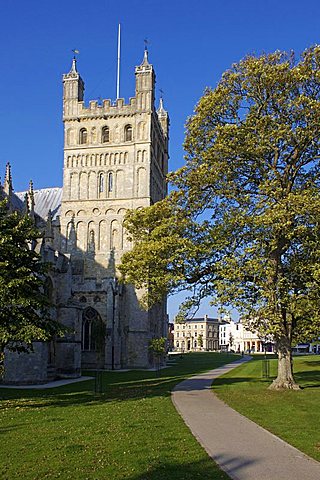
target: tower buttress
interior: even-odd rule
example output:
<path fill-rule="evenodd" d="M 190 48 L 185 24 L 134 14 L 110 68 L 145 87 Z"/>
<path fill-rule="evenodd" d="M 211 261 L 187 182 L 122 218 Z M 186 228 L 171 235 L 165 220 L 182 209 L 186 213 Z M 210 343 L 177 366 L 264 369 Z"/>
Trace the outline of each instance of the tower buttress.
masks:
<path fill-rule="evenodd" d="M 72 63 L 69 73 L 63 75 L 63 118 L 77 117 L 78 113 L 78 102 L 83 101 L 84 95 L 84 83 L 80 75 L 77 71 L 76 64 L 76 59 L 74 56 Z"/>
<path fill-rule="evenodd" d="M 148 52 L 145 48 L 143 61 L 140 65 L 135 68 L 136 83 L 135 94 L 137 101 L 137 110 L 142 111 L 154 111 L 155 91 L 155 83 L 156 83 L 154 70 L 152 65 L 148 62 Z"/>

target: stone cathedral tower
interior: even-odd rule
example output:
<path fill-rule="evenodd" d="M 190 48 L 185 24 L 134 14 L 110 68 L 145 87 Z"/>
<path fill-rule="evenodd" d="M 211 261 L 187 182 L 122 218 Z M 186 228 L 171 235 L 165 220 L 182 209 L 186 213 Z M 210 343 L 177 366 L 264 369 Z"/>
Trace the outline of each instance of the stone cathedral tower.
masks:
<path fill-rule="evenodd" d="M 161 100 L 159 109 L 155 110 L 155 75 L 153 67 L 148 60 L 148 53 L 145 49 L 143 63 L 135 69 L 135 95 L 127 105 L 121 97 L 113 103 L 109 100 L 91 101 L 87 107 L 84 102 L 84 83 L 79 73 L 74 58 L 70 72 L 63 76 L 64 165 L 63 188 L 60 223 L 61 233 L 61 250 L 71 259 L 73 300 L 82 305 L 82 320 L 80 330 L 83 367 L 96 367 L 115 368 L 139 366 L 147 366 L 149 362 L 148 343 L 152 337 L 166 336 L 167 317 L 165 304 L 146 312 L 140 309 L 138 303 L 139 293 L 132 287 L 119 285 L 117 270 L 123 252 L 131 248 L 123 227 L 123 219 L 127 210 L 148 206 L 165 197 L 167 190 L 165 179 L 168 167 L 168 137 L 169 119 Z"/>

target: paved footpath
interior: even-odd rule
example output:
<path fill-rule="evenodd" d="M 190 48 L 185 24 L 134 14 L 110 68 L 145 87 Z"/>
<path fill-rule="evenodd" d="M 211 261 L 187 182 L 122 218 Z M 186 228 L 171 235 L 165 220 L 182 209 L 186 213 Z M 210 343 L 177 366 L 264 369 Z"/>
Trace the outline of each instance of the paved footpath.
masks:
<path fill-rule="evenodd" d="M 312 459 L 232 409 L 218 399 L 211 389 L 211 385 L 214 379 L 236 367 L 241 363 L 250 359 L 245 357 L 237 361 L 206 373 L 189 378 L 176 386 L 172 393 L 173 403 L 193 434 L 211 457 L 232 479 L 237 480 L 320 480 L 320 463 Z"/>

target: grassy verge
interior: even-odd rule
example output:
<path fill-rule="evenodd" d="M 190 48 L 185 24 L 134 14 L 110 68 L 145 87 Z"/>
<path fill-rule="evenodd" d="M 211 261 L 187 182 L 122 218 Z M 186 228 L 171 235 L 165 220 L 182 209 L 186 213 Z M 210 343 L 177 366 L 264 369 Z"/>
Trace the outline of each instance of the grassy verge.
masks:
<path fill-rule="evenodd" d="M 318 427 L 320 423 L 320 356 L 315 356 L 294 357 L 294 365 L 295 379 L 303 389 L 299 391 L 289 391 L 279 392 L 267 390 L 271 380 L 262 380 L 262 358 L 257 356 L 250 362 L 241 366 L 216 380 L 213 385 L 214 392 L 231 407 L 286 441 L 320 462 L 320 435 Z M 270 364 L 270 374 L 275 379 L 277 364 L 276 359 L 271 359 Z"/>
<path fill-rule="evenodd" d="M 200 353 L 176 358 L 174 365 L 162 371 L 162 376 L 157 378 L 154 372 L 139 371 L 103 373 L 104 394 L 98 395 L 93 394 L 93 380 L 48 390 L 14 390 L 0 389 L 1 404 L 0 417 L 1 448 L 0 453 L 0 478 L 7 479 L 84 479 L 133 480 L 216 479 L 226 480 L 230 478 L 218 468 L 196 441 L 172 405 L 169 393 L 176 383 L 193 374 L 211 369 L 233 360 L 234 356 L 224 354 Z"/>

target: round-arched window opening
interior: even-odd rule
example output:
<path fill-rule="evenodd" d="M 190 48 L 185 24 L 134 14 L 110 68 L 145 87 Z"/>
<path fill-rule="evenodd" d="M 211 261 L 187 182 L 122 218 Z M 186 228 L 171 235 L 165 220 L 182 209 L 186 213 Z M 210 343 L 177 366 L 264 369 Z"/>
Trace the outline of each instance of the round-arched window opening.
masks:
<path fill-rule="evenodd" d="M 109 127 L 106 126 L 102 128 L 102 143 L 108 143 L 110 140 L 110 132 Z"/>
<path fill-rule="evenodd" d="M 87 134 L 87 130 L 86 128 L 82 128 L 79 133 L 79 143 L 82 144 L 86 144 L 87 142 L 88 135 Z"/>
<path fill-rule="evenodd" d="M 131 125 L 127 125 L 125 128 L 125 141 L 128 142 L 132 141 L 133 137 L 133 130 Z"/>

